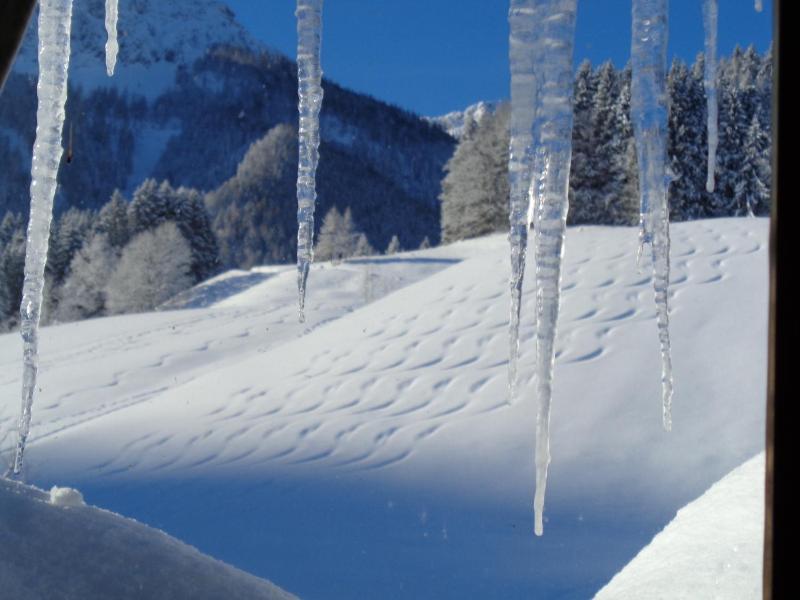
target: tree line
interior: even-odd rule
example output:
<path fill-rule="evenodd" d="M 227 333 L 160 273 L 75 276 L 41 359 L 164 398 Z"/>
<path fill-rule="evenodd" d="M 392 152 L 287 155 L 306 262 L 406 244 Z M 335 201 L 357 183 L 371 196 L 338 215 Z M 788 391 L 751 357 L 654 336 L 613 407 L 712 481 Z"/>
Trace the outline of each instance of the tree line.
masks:
<path fill-rule="evenodd" d="M 296 127 L 286 123 L 277 125 L 250 146 L 233 177 L 208 193 L 147 179 L 127 199 L 117 190 L 99 210 L 70 208 L 53 220 L 47 265 L 43 320 L 53 322 L 153 309 L 173 295 L 223 269 L 293 261 L 296 244 L 295 186 L 297 151 Z M 673 220 L 752 214 L 763 215 L 769 213 L 771 130 L 770 112 L 772 69 L 770 55 L 737 48 L 719 67 L 719 142 L 715 192 L 706 192 L 706 112 L 702 54 L 690 66 L 674 60 L 668 77 L 669 107 L 670 212 Z M 577 224 L 635 225 L 638 221 L 639 206 L 636 155 L 630 119 L 630 70 L 606 63 L 595 68 L 585 61 L 575 76 L 573 146 L 568 223 Z M 324 145 L 326 159 L 319 168 L 330 173 L 319 188 L 316 259 L 337 260 L 374 254 L 384 247 L 387 255 L 405 248 L 428 247 L 432 239 L 425 234 L 433 220 L 429 211 L 407 201 L 404 192 L 389 186 L 367 167 L 356 175 L 332 144 Z M 508 222 L 508 104 L 500 104 L 495 112 L 465 123 L 465 132 L 445 168 L 440 194 L 441 238 L 447 242 L 505 230 Z M 22 293 L 25 247 L 25 217 L 8 211 L 0 223 L 0 329 L 16 326 Z"/>
<path fill-rule="evenodd" d="M 117 190 L 99 211 L 71 208 L 52 221 L 46 271 L 45 295 L 42 319 L 45 323 L 71 321 L 105 315 L 152 310 L 175 294 L 208 277 L 218 269 L 219 253 L 216 239 L 201 196 L 197 191 L 186 188 L 173 188 L 169 183 L 146 180 L 127 201 Z M 0 328 L 11 328 L 17 324 L 24 277 L 25 247 L 25 222 L 22 215 L 8 212 L 0 223 Z"/>
<path fill-rule="evenodd" d="M 701 53 L 691 66 L 675 59 L 668 74 L 669 120 L 668 152 L 671 182 L 669 188 L 670 217 L 675 221 L 752 214 L 769 214 L 771 171 L 771 99 L 772 73 L 771 50 L 761 56 L 751 47 L 745 50 L 737 47 L 731 56 L 721 61 L 718 68 L 719 138 L 714 193 L 706 192 L 707 141 L 705 92 L 703 84 L 704 58 Z M 637 163 L 630 114 L 630 67 L 619 69 L 609 62 L 595 68 L 586 61 L 577 70 L 574 86 L 573 152 L 570 179 L 568 224 L 634 225 L 638 222 L 639 210 Z M 442 239 L 447 242 L 504 230 L 508 223 L 508 183 L 507 178 L 509 106 L 504 103 L 494 113 L 466 123 L 464 135 L 447 165 L 440 196 L 442 215 Z"/>

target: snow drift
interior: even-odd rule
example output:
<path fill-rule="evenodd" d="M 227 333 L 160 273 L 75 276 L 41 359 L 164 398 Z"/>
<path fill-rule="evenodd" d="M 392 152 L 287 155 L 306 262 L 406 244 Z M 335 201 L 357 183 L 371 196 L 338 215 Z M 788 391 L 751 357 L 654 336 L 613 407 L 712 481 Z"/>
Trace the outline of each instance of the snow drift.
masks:
<path fill-rule="evenodd" d="M 0 478 L 0 588 L 3 598 L 22 600 L 58 599 L 63 600 L 176 600 L 180 599 L 211 600 L 242 598 L 257 600 L 291 600 L 295 597 L 272 584 L 211 558 L 159 531 L 112 513 L 72 501 L 64 503 L 63 498 L 75 498 L 74 491 L 55 494 L 55 504 L 48 492 Z"/>
<path fill-rule="evenodd" d="M 680 510 L 670 524 L 597 594 L 596 600 L 638 600 L 643 598 L 671 600 L 717 598 L 736 600 L 758 599 L 762 597 L 764 497 L 764 454 L 761 453 L 736 469 L 715 484 L 699 498 Z"/>

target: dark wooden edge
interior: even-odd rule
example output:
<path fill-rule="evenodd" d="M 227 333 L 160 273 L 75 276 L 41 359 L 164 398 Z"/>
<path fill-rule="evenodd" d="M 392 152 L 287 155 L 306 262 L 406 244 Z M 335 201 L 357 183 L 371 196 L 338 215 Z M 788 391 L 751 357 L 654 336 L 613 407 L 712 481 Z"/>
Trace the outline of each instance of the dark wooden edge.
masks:
<path fill-rule="evenodd" d="M 17 52 L 24 36 L 27 26 L 36 4 L 36 0 L 0 0 L 0 93 L 1 93 Z"/>
<path fill-rule="evenodd" d="M 797 422 L 797 364 L 798 321 L 800 307 L 795 289 L 799 287 L 798 266 L 793 259 L 792 249 L 800 240 L 794 239 L 798 234 L 797 204 L 800 194 L 793 194 L 791 178 L 798 178 L 797 166 L 792 164 L 791 140 L 789 130 L 793 128 L 793 107 L 789 103 L 789 87 L 793 84 L 792 59 L 789 48 L 794 40 L 787 33 L 789 2 L 774 0 L 773 45 L 773 90 L 772 123 L 773 148 L 772 163 L 772 205 L 769 250 L 769 349 L 767 407 L 763 596 L 765 600 L 778 600 L 798 597 L 793 552 L 793 532 L 798 508 L 797 493 L 794 488 L 794 429 Z"/>

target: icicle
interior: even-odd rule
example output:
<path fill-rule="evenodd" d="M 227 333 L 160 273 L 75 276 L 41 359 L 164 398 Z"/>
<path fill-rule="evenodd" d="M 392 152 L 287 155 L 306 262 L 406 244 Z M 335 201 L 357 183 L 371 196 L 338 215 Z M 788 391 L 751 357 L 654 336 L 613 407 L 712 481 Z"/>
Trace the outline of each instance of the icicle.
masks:
<path fill-rule="evenodd" d="M 536 268 L 536 388 L 538 406 L 536 440 L 535 534 L 542 535 L 544 501 L 550 457 L 549 446 L 549 428 L 555 353 L 555 342 L 561 290 L 561 271 L 568 206 L 568 187 L 572 147 L 573 53 L 577 0 L 539 0 L 541 19 L 535 54 L 539 81 L 539 100 L 534 131 L 535 150 L 532 181 L 532 194 L 534 206 L 534 256 Z"/>
<path fill-rule="evenodd" d="M 72 8 L 72 0 L 41 0 L 38 25 L 39 43 L 38 49 L 39 65 L 37 126 L 32 163 L 31 203 L 28 228 L 20 330 L 23 342 L 22 404 L 18 430 L 18 439 L 12 471 L 15 475 L 21 472 L 26 441 L 29 433 L 33 400 L 36 392 L 38 364 L 38 330 L 42 303 L 45 265 L 48 251 L 50 226 L 59 165 L 63 153 L 62 137 L 67 89 Z"/>
<path fill-rule="evenodd" d="M 758 12 L 762 12 L 763 10 L 763 0 L 755 0 L 755 10 Z"/>
<path fill-rule="evenodd" d="M 299 320 L 303 323 L 307 279 L 313 255 L 314 215 L 316 196 L 316 172 L 319 156 L 319 113 L 323 96 L 321 85 L 322 73 L 320 63 L 322 12 L 323 0 L 297 0 L 296 16 L 297 20 L 298 42 L 297 66 L 298 72 L 299 116 L 299 158 L 297 187 L 298 209 L 298 233 L 297 256 L 299 304 Z"/>
<path fill-rule="evenodd" d="M 703 19 L 705 35 L 705 59 L 704 84 L 707 101 L 707 121 L 708 161 L 706 190 L 710 193 L 714 193 L 715 183 L 716 156 L 718 144 L 718 109 L 717 86 L 717 42 L 718 20 L 718 0 L 704 0 L 703 11 Z"/>
<path fill-rule="evenodd" d="M 637 150 L 641 204 L 640 231 L 640 248 L 647 244 L 651 246 L 658 331 L 662 357 L 662 388 L 663 424 L 666 431 L 671 429 L 672 372 L 669 331 L 668 292 L 670 262 L 669 214 L 667 192 L 668 183 L 666 142 L 667 126 L 666 61 L 668 28 L 667 0 L 634 0 L 632 14 L 632 66 L 631 113 Z"/>
<path fill-rule="evenodd" d="M 106 0 L 105 19 L 105 25 L 108 37 L 106 45 L 106 61 L 107 73 L 109 77 L 113 76 L 119 49 L 117 34 L 118 8 L 118 0 Z"/>
<path fill-rule="evenodd" d="M 509 14 L 510 37 L 509 42 L 509 53 L 511 77 L 511 102 L 509 168 L 510 202 L 510 228 L 509 237 L 511 261 L 510 291 L 511 295 L 509 338 L 510 349 L 509 362 L 509 401 L 513 400 L 516 390 L 521 301 L 526 259 L 528 236 L 529 191 L 531 182 L 533 129 L 538 89 L 537 80 L 534 73 L 534 44 L 536 28 L 535 9 L 536 0 L 511 0 Z"/>
<path fill-rule="evenodd" d="M 568 180 L 571 156 L 573 69 L 572 60 L 577 0 L 512 0 L 509 14 L 510 28 L 510 62 L 512 78 L 511 141 L 509 167 L 510 189 L 511 302 L 509 378 L 511 398 L 515 392 L 517 368 L 520 309 L 528 235 L 529 207 L 533 197 L 534 247 L 536 262 L 536 296 L 537 400 L 535 526 L 537 536 L 543 533 L 543 510 L 549 460 L 549 427 L 556 326 L 560 294 L 560 276 L 568 201 Z"/>

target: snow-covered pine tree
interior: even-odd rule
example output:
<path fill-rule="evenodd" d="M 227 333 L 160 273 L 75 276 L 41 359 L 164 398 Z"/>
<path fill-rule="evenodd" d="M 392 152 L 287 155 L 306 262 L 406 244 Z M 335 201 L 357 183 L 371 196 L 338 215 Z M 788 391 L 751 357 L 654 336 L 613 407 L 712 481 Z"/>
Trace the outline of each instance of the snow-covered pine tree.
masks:
<path fill-rule="evenodd" d="M 402 249 L 397 235 L 393 235 L 386 249 L 385 254 L 388 255 L 392 255 L 397 253 L 401 251 Z"/>
<path fill-rule="evenodd" d="M 679 59 L 674 59 L 668 76 L 668 90 L 670 98 L 669 115 L 668 155 L 673 176 L 669 191 L 670 218 L 677 221 L 701 218 L 710 215 L 707 194 L 705 190 L 707 164 L 706 103 L 703 82 L 704 59 L 702 54 L 697 57 L 691 72 L 684 62 Z"/>
<path fill-rule="evenodd" d="M 355 248 L 352 256 L 359 257 L 371 256 L 376 253 L 374 249 L 369 242 L 367 236 L 363 233 L 358 233 L 356 239 Z"/>
<path fill-rule="evenodd" d="M 334 205 L 325 216 L 318 237 L 314 252 L 316 260 L 338 262 L 355 255 L 359 234 L 355 230 L 351 212 L 348 207 L 343 216 Z"/>
<path fill-rule="evenodd" d="M 493 114 L 487 114 L 477 126 L 470 126 L 445 167 L 446 176 L 442 182 L 442 191 L 440 195 L 442 235 L 444 241 L 449 242 L 479 236 L 508 228 L 508 186 L 509 106 L 504 104 Z"/>
<path fill-rule="evenodd" d="M 104 314 L 106 307 L 106 288 L 118 262 L 118 252 L 111 244 L 106 234 L 99 233 L 93 236 L 74 257 L 67 276 L 60 290 L 60 298 L 58 306 L 53 315 L 53 319 L 63 322 L 86 319 Z"/>
<path fill-rule="evenodd" d="M 219 240 L 221 264 L 227 267 L 249 268 L 257 264 L 287 262 L 296 258 L 296 203 L 291 200 L 296 197 L 297 151 L 297 132 L 295 126 L 280 124 L 269 130 L 266 135 L 252 144 L 239 165 L 235 175 L 218 188 L 205 196 L 205 204 L 213 220 L 213 228 Z"/>
<path fill-rule="evenodd" d="M 94 234 L 101 234 L 105 235 L 109 244 L 112 248 L 121 249 L 127 244 L 131 237 L 131 233 L 128 218 L 128 205 L 125 199 L 122 195 L 119 190 L 115 190 L 110 199 L 100 210 L 94 222 L 93 229 Z"/>
<path fill-rule="evenodd" d="M 593 182 L 596 178 L 593 136 L 593 118 L 596 90 L 596 77 L 589 60 L 584 60 L 577 71 L 574 87 L 573 113 L 572 154 L 570 174 L 570 204 L 568 218 L 569 224 L 595 223 L 599 207 Z"/>
<path fill-rule="evenodd" d="M 0 315 L 0 323 L 5 323 L 5 327 L 18 323 L 18 313 L 22 297 L 22 289 L 24 277 L 25 248 L 26 242 L 24 223 L 19 214 L 7 213 L 0 224 L 0 280 L 4 288 L 6 297 L 6 312 Z"/>
<path fill-rule="evenodd" d="M 615 105 L 615 119 L 612 124 L 618 132 L 618 144 L 616 159 L 617 163 L 616 170 L 619 186 L 617 192 L 618 196 L 612 200 L 607 209 L 609 215 L 610 223 L 622 225 L 635 225 L 639 222 L 640 203 L 638 183 L 638 167 L 636 147 L 630 113 L 632 71 L 628 64 L 618 75 L 618 93 Z"/>
<path fill-rule="evenodd" d="M 730 59 L 720 62 L 720 104 L 719 117 L 720 141 L 718 155 L 718 183 L 712 198 L 712 216 L 746 215 L 748 211 L 745 197 L 739 193 L 742 170 L 746 161 L 745 150 L 745 141 L 756 106 L 755 82 L 759 65 L 753 64 L 755 59 L 754 53 L 747 53 L 737 46 Z"/>
<path fill-rule="evenodd" d="M 91 211 L 70 208 L 57 219 L 53 220 L 51 227 L 51 235 L 46 268 L 47 274 L 55 285 L 60 285 L 66 276 L 72 259 L 88 239 L 91 231 L 94 215 Z"/>
<path fill-rule="evenodd" d="M 192 273 L 196 283 L 209 277 L 219 270 L 219 249 L 209 216 L 206 211 L 202 197 L 198 191 L 190 188 L 181 187 L 174 191 L 174 200 L 176 204 L 176 223 L 180 231 L 189 243 L 192 253 Z"/>
<path fill-rule="evenodd" d="M 213 274 L 219 267 L 219 252 L 215 236 L 201 196 L 196 190 L 182 187 L 175 189 L 166 181 L 159 184 L 149 178 L 134 193 L 132 201 L 128 209 L 128 218 L 131 236 L 154 229 L 167 222 L 174 222 L 190 245 L 192 253 L 192 274 L 196 283 Z"/>
<path fill-rule="evenodd" d="M 625 99 L 621 97 L 621 74 L 616 70 L 611 62 L 605 62 L 597 71 L 597 84 L 592 123 L 596 162 L 596 178 L 593 183 L 596 192 L 599 212 L 598 222 L 613 225 L 632 225 L 638 221 L 638 199 L 629 194 L 626 185 L 629 176 L 626 154 L 632 135 L 628 111 L 620 112 L 620 104 L 625 104 Z"/>
<path fill-rule="evenodd" d="M 737 206 L 742 206 L 748 215 L 769 215 L 770 183 L 770 166 L 765 154 L 765 150 L 768 146 L 768 139 L 766 134 L 763 130 L 758 115 L 754 114 L 744 139 L 743 156 L 744 160 L 735 192 Z"/>
<path fill-rule="evenodd" d="M 106 288 L 106 300 L 108 312 L 112 314 L 149 311 L 155 308 L 176 294 L 192 285 L 192 255 L 190 246 L 174 222 L 168 221 L 151 230 L 147 230 L 137 235 L 125 248 Z"/>

